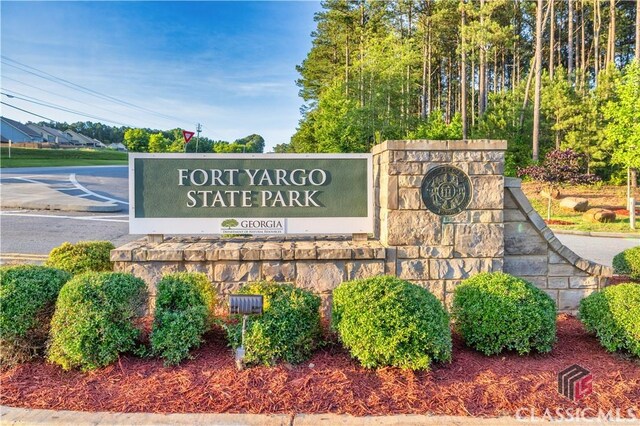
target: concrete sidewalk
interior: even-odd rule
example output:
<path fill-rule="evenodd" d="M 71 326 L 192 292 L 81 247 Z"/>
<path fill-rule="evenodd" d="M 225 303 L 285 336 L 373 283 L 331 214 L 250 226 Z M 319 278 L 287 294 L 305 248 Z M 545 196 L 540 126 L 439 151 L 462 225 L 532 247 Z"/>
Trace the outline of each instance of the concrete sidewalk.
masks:
<path fill-rule="evenodd" d="M 54 189 L 45 184 L 35 183 L 11 183 L 3 182 L 0 188 L 0 204 L 3 209 L 10 208 L 45 210 L 76 211 L 81 212 L 102 212 L 107 213 L 121 211 L 123 207 L 116 203 L 93 200 L 81 197 L 69 195 Z"/>
<path fill-rule="evenodd" d="M 72 425 L 76 426 L 101 425 L 105 426 L 144 425 L 170 426 L 174 425 L 267 426 L 330 426 L 337 425 L 360 426 L 394 426 L 399 425 L 416 426 L 420 425 L 433 426 L 502 426 L 513 425 L 566 423 L 568 420 L 551 422 L 541 417 L 536 418 L 524 417 L 519 419 L 515 417 L 501 417 L 487 418 L 451 416 L 408 415 L 355 417 L 350 415 L 328 414 L 282 414 L 278 415 L 248 414 L 161 414 L 139 413 L 84 412 L 25 409 L 0 406 L 0 425 Z M 582 426 L 602 424 L 612 424 L 617 422 L 594 418 L 572 419 L 570 423 L 576 426 Z M 640 425 L 638 419 L 619 419 L 618 422 L 628 425 Z"/>

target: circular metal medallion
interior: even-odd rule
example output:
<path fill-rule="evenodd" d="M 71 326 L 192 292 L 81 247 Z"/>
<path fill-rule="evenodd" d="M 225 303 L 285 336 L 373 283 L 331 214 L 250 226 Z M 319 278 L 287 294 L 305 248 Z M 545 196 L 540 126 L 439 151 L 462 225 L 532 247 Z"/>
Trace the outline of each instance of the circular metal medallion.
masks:
<path fill-rule="evenodd" d="M 472 191 L 470 179 L 465 172 L 455 167 L 448 165 L 443 166 L 438 166 L 428 171 L 422 180 L 421 191 L 422 199 L 427 209 L 436 214 L 442 216 L 454 215 L 466 209 L 470 202 Z"/>

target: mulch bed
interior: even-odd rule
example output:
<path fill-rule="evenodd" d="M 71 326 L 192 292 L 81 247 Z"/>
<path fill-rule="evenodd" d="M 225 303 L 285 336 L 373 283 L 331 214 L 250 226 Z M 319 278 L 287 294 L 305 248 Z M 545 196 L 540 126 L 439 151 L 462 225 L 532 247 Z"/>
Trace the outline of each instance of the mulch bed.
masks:
<path fill-rule="evenodd" d="M 573 222 L 561 220 L 553 219 L 546 219 L 544 220 L 547 225 L 574 225 L 575 223 Z"/>
<path fill-rule="evenodd" d="M 0 374 L 2 388 L 0 403 L 9 406 L 65 410 L 176 413 L 222 412 L 233 413 L 346 413 L 359 416 L 407 413 L 477 416 L 514 415 L 521 406 L 543 415 L 545 409 L 589 408 L 591 415 L 597 416 L 597 411 L 621 410 L 621 417 L 630 409 L 637 414 L 640 400 L 640 361 L 605 352 L 594 337 L 586 334 L 578 319 L 562 314 L 558 320 L 558 344 L 550 354 L 521 357 L 516 354 L 486 357 L 465 347 L 459 338 L 455 338 L 452 363 L 436 366 L 432 372 L 413 372 L 392 368 L 369 370 L 359 367 L 338 344 L 329 344 L 305 363 L 297 366 L 257 367 L 238 372 L 221 331 L 208 335 L 206 343 L 194 353 L 194 359 L 177 367 L 165 368 L 160 360 L 123 356 L 113 365 L 91 373 L 65 372 L 56 366 L 42 362 L 27 363 Z M 556 374 L 573 364 L 578 364 L 593 372 L 593 393 L 574 403 L 558 394 Z"/>
<path fill-rule="evenodd" d="M 613 209 L 614 213 L 616 213 L 617 216 L 628 216 L 630 215 L 630 211 L 626 209 L 621 209 L 617 208 L 619 209 Z M 640 213 L 640 209 L 636 209 L 636 215 L 639 215 Z"/>
<path fill-rule="evenodd" d="M 640 283 L 640 280 L 636 280 L 631 278 L 627 276 L 619 275 L 615 275 L 613 276 L 608 278 L 607 282 L 607 286 L 610 286 L 625 283 Z"/>

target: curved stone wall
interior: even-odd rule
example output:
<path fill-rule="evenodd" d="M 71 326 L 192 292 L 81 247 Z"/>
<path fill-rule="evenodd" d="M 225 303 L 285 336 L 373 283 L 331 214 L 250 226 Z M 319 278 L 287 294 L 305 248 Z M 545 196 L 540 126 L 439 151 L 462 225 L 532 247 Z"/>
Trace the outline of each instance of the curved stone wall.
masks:
<path fill-rule="evenodd" d="M 556 302 L 559 309 L 563 311 L 572 311 L 577 309 L 580 300 L 606 284 L 607 278 L 612 276 L 613 269 L 582 258 L 561 243 L 547 226 L 543 219 L 534 209 L 522 190 L 520 179 L 505 178 L 504 220 L 505 234 L 504 272 L 527 279 L 549 294 Z"/>

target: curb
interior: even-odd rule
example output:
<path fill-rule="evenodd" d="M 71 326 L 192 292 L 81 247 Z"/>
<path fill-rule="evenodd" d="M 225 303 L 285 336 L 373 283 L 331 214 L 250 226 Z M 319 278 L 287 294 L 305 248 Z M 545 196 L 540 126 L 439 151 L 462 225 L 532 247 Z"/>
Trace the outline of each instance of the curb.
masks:
<path fill-rule="evenodd" d="M 0 253 L 0 265 L 8 262 L 31 263 L 36 264 L 40 264 L 44 263 L 47 259 L 49 255 L 41 254 L 34 254 L 12 253 Z"/>
<path fill-rule="evenodd" d="M 91 205 L 61 204 L 51 203 L 44 201 L 39 201 L 7 202 L 3 201 L 1 208 L 15 208 L 29 210 L 47 210 L 68 211 L 83 212 L 106 213 L 118 212 L 123 210 L 122 206 L 112 203 L 104 203 L 101 205 Z"/>
<path fill-rule="evenodd" d="M 0 406 L 0 424 L 5 425 L 56 425 L 65 426 L 71 424 L 75 426 L 102 425 L 122 426 L 127 425 L 154 425 L 169 426 L 176 425 L 263 426 L 309 426 L 322 425 L 331 426 L 336 425 L 359 426 L 470 426 L 499 426 L 529 424 L 550 424 L 557 423 L 541 417 L 479 417 L 414 415 L 370 416 L 360 417 L 338 414 L 241 414 L 217 413 L 177 414 L 135 413 L 93 412 L 60 411 L 37 409 L 27 409 L 4 406 Z M 598 424 L 612 424 L 604 418 L 572 418 L 571 425 L 584 426 Z M 625 419 L 624 424 L 640 425 L 638 419 Z"/>
<path fill-rule="evenodd" d="M 626 233 L 604 232 L 588 231 L 568 230 L 564 230 L 550 227 L 551 230 L 556 234 L 587 236 L 596 237 L 619 238 L 636 238 L 640 239 L 640 233 L 637 232 L 633 233 Z"/>

